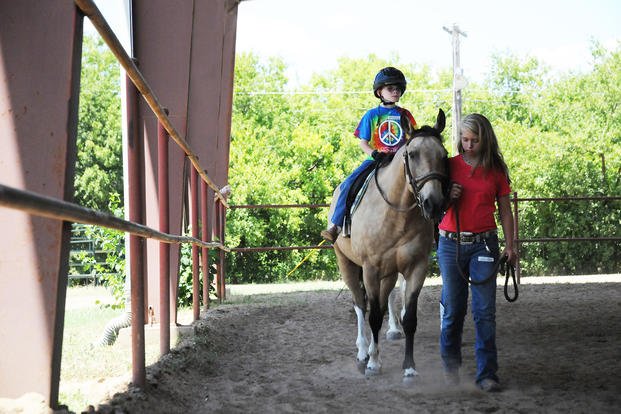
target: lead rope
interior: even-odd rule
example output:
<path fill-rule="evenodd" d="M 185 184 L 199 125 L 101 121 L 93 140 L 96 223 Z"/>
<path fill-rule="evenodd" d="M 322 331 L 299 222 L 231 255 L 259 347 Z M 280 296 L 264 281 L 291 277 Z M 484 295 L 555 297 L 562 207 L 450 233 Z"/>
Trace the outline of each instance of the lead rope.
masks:
<path fill-rule="evenodd" d="M 460 231 L 459 212 L 456 204 L 453 205 L 456 227 L 457 240 L 456 253 L 456 265 L 461 276 L 464 280 L 473 285 L 481 285 L 488 282 L 491 278 L 496 276 L 499 272 L 501 266 L 504 266 L 505 279 L 504 290 L 504 297 L 509 302 L 513 302 L 517 300 L 519 293 L 515 275 L 515 267 L 511 264 L 507 262 L 507 256 L 504 255 L 497 260 L 491 274 L 482 281 L 474 281 L 467 275 L 463 271 L 460 265 L 460 254 L 461 242 Z M 511 277 L 513 282 L 514 296 L 510 298 L 508 289 L 509 277 Z"/>

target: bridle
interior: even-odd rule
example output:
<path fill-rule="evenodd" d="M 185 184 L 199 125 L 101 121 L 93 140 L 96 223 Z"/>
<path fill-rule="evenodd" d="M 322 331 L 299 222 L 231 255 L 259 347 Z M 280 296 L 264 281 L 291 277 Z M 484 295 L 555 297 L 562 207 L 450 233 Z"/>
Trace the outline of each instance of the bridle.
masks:
<path fill-rule="evenodd" d="M 412 189 L 412 192 L 414 196 L 414 201 L 412 205 L 407 207 L 402 207 L 395 204 L 390 201 L 379 184 L 377 176 L 381 163 L 378 162 L 375 168 L 374 174 L 375 183 L 381 196 L 388 205 L 393 209 L 399 212 L 407 212 L 418 206 L 422 205 L 421 192 L 422 188 L 428 181 L 435 180 L 439 180 L 443 186 L 448 182 L 448 176 L 442 172 L 432 171 L 422 175 L 414 177 L 411 172 L 409 159 L 408 144 L 415 138 L 413 137 L 406 143 L 403 155 L 405 167 L 405 175 L 408 183 Z"/>

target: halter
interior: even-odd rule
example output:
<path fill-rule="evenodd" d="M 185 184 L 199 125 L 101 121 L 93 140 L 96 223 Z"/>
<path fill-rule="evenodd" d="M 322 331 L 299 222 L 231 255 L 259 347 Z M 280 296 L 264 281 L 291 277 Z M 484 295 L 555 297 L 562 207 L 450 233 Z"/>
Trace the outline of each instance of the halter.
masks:
<path fill-rule="evenodd" d="M 447 175 L 436 171 L 432 171 L 420 176 L 415 177 L 411 174 L 409 159 L 408 144 L 406 143 L 403 155 L 405 167 L 405 175 L 414 195 L 414 201 L 412 205 L 408 207 L 401 207 L 390 202 L 379 184 L 377 177 L 380 164 L 379 162 L 375 169 L 375 183 L 381 196 L 388 205 L 393 209 L 399 212 L 407 212 L 418 206 L 422 205 L 421 195 L 420 192 L 422 188 L 427 182 L 435 179 L 440 181 L 444 185 L 448 180 Z"/>

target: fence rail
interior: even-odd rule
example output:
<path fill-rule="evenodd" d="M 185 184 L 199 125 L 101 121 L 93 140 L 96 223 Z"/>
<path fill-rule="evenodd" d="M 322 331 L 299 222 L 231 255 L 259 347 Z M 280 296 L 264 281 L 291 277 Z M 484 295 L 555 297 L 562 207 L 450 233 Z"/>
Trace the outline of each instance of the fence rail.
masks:
<path fill-rule="evenodd" d="M 72 203 L 24 190 L 13 188 L 0 183 L 0 205 L 19 210 L 38 216 L 79 223 L 96 225 L 121 231 L 145 238 L 150 238 L 167 243 L 190 243 L 209 248 L 226 248 L 219 242 L 207 242 L 191 237 L 164 233 L 141 224 L 126 220 L 107 213 L 91 209 Z"/>
<path fill-rule="evenodd" d="M 519 283 L 521 277 L 520 256 L 519 252 L 521 244 L 530 243 L 573 242 L 589 242 L 596 241 L 617 242 L 621 241 L 621 237 L 611 236 L 585 237 L 534 237 L 524 238 L 520 237 L 519 228 L 519 213 L 518 204 L 526 202 L 545 202 L 606 201 L 616 201 L 621 200 L 621 196 L 586 196 L 564 197 L 518 197 L 518 193 L 514 191 L 511 201 L 513 205 L 515 236 L 514 243 L 515 241 L 518 251 L 518 257 L 516 265 L 516 275 Z M 318 249 L 332 249 L 332 245 L 329 244 L 325 245 L 295 246 L 267 246 L 245 247 L 228 247 L 230 253 L 262 252 L 267 251 L 305 250 Z M 229 205 L 230 210 L 241 209 L 272 209 L 295 208 L 325 208 L 331 206 L 328 204 L 271 204 L 247 205 Z"/>

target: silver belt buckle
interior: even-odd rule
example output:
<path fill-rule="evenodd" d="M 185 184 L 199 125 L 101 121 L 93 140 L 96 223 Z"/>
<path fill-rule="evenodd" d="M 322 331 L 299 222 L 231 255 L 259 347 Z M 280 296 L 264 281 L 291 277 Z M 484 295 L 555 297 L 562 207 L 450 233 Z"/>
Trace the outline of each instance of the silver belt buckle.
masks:
<path fill-rule="evenodd" d="M 461 244 L 473 244 L 475 240 L 474 239 L 474 233 L 470 232 L 461 232 L 460 235 L 460 240 Z"/>

